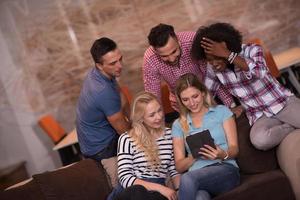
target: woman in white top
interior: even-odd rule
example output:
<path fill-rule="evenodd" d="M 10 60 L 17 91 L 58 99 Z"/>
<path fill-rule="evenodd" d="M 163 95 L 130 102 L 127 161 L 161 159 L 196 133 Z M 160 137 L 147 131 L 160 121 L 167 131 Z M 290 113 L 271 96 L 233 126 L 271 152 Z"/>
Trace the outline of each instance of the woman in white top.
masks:
<path fill-rule="evenodd" d="M 177 199 L 176 187 L 178 189 L 180 176 L 176 171 L 175 166 L 173 152 L 172 139 L 171 130 L 164 127 L 164 114 L 161 106 L 155 96 L 150 93 L 142 92 L 135 99 L 133 103 L 131 113 L 132 129 L 120 136 L 118 146 L 118 173 L 120 185 L 119 186 L 119 193 L 116 199 L 132 199 L 133 195 L 137 199 L 142 198 L 143 200 L 148 199 L 164 199 L 173 200 Z M 168 174 L 170 175 L 175 189 L 170 188 L 165 185 L 165 180 Z"/>

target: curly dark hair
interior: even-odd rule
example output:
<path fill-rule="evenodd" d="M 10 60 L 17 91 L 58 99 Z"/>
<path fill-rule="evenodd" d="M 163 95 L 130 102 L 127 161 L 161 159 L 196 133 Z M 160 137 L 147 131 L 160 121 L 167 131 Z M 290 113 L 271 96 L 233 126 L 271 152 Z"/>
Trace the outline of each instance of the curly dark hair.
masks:
<path fill-rule="evenodd" d="M 108 38 L 104 37 L 103 37 L 94 41 L 94 42 L 90 50 L 90 52 L 92 56 L 95 63 L 102 63 L 102 56 L 103 56 L 107 53 L 116 49 L 117 48 L 117 44 L 112 40 Z"/>
<path fill-rule="evenodd" d="M 227 46 L 228 49 L 233 52 L 238 53 L 241 51 L 242 37 L 241 33 L 232 26 L 231 24 L 227 23 L 216 23 L 208 26 L 203 26 L 198 29 L 194 38 L 192 46 L 191 52 L 193 59 L 198 60 L 206 59 L 206 56 L 204 50 L 201 46 L 200 43 L 203 37 L 205 37 L 217 42 L 225 42 Z"/>
<path fill-rule="evenodd" d="M 148 34 L 148 39 L 149 45 L 153 46 L 155 48 L 159 48 L 164 46 L 167 44 L 169 37 L 170 36 L 174 38 L 176 38 L 176 34 L 175 34 L 173 26 L 161 23 L 151 29 L 149 35 Z"/>

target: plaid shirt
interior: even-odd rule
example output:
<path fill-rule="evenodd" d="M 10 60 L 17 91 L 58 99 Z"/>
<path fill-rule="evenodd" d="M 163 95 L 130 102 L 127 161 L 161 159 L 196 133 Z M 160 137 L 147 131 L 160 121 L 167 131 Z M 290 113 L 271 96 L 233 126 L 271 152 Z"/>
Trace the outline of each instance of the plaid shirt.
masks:
<path fill-rule="evenodd" d="M 227 68 L 224 72 L 214 72 L 212 66 L 208 64 L 207 75 L 205 81 L 206 86 L 214 93 L 221 85 L 225 86 L 231 94 L 239 99 L 242 105 L 246 110 L 247 116 L 251 125 L 264 114 L 269 118 L 279 112 L 285 105 L 289 96 L 293 95 L 290 91 L 286 89 L 272 76 L 267 67 L 263 55 L 263 51 L 260 46 L 253 44 L 247 44 L 249 45 L 242 44 L 242 50 L 239 56 L 244 58 L 249 68 L 249 71 L 243 71 L 236 67 L 235 66 L 234 72 Z"/>
<path fill-rule="evenodd" d="M 149 47 L 146 51 L 144 55 L 143 68 L 143 78 L 145 91 L 151 92 L 159 98 L 157 99 L 161 99 L 161 80 L 164 80 L 168 85 L 171 93 L 175 94 L 175 84 L 177 79 L 182 75 L 188 73 L 192 73 L 196 75 L 200 79 L 198 80 L 203 80 L 203 76 L 206 72 L 206 62 L 193 62 L 191 55 L 191 49 L 193 40 L 195 33 L 193 32 L 181 32 L 176 34 L 181 50 L 181 55 L 179 61 L 179 67 L 173 66 L 165 62 L 157 55 L 152 47 Z M 229 106 L 233 103 L 233 99 L 227 90 L 223 87 L 218 87 L 217 94 L 220 99 L 225 105 Z"/>

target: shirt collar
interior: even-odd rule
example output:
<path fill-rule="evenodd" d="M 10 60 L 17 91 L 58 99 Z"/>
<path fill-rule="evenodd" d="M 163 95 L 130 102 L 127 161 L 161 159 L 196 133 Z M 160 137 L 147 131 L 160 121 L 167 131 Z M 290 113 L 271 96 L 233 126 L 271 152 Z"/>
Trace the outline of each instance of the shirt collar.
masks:
<path fill-rule="evenodd" d="M 190 127 L 192 124 L 192 119 L 190 113 L 188 113 L 187 116 L 187 121 Z M 208 112 L 204 114 L 206 115 L 211 112 L 214 112 L 216 110 L 215 106 L 212 106 L 208 108 Z"/>
<path fill-rule="evenodd" d="M 107 82 L 112 83 L 110 82 L 115 82 L 115 77 L 112 77 L 112 79 L 110 79 L 106 76 L 96 67 L 94 67 L 94 72 L 96 75 L 97 76 Z"/>

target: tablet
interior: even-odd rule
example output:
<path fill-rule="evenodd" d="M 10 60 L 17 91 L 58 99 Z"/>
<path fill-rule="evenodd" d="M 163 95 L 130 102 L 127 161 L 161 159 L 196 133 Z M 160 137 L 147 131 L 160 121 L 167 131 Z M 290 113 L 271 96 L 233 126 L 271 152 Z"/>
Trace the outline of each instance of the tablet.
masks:
<path fill-rule="evenodd" d="M 211 147 L 216 148 L 215 144 L 214 143 L 214 139 L 212 138 L 210 133 L 209 130 L 203 130 L 205 131 L 198 132 L 192 135 L 190 135 L 186 137 L 186 141 L 191 151 L 193 157 L 196 158 L 200 157 L 201 155 L 198 153 L 201 147 L 203 147 L 206 143 L 206 145 L 210 145 Z"/>

